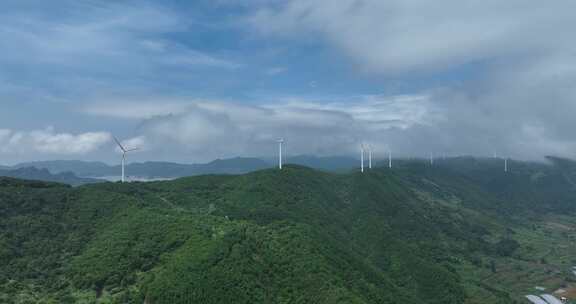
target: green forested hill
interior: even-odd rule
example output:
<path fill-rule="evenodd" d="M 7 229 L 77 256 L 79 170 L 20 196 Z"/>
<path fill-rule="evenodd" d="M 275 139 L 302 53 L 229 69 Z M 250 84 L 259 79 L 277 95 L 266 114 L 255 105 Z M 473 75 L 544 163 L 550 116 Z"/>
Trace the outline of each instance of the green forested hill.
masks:
<path fill-rule="evenodd" d="M 404 303 L 450 304 L 455 303 L 522 303 L 522 296 L 538 285 L 551 289 L 572 287 L 569 269 L 576 253 L 571 233 L 576 227 L 576 187 L 571 183 L 571 166 L 513 163 L 509 173 L 503 173 L 497 160 L 449 159 L 431 167 L 417 161 L 403 162 L 395 169 L 379 168 L 364 173 L 332 174 L 297 166 L 288 166 L 282 171 L 269 169 L 238 176 L 199 176 L 164 182 L 119 184 L 105 183 L 72 188 L 62 185 L 0 178 L 0 303 Z"/>

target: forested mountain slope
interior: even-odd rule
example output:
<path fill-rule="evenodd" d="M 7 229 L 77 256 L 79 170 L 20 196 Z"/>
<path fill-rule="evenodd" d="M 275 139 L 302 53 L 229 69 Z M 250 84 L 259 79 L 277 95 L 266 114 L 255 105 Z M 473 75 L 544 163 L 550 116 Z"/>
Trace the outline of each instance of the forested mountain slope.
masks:
<path fill-rule="evenodd" d="M 574 250 L 571 231 L 576 225 L 574 218 L 576 191 L 569 178 L 569 167 L 517 162 L 505 174 L 497 160 L 450 159 L 431 167 L 419 161 L 401 162 L 396 169 L 377 168 L 364 173 L 330 174 L 298 166 L 287 166 L 283 171 L 271 169 L 235 176 L 208 175 L 154 183 L 104 183 L 72 188 L 63 185 L 0 178 L 0 274 L 0 303 L 393 303 L 523 303 L 523 295 L 536 285 L 571 288 L 568 272 Z"/>

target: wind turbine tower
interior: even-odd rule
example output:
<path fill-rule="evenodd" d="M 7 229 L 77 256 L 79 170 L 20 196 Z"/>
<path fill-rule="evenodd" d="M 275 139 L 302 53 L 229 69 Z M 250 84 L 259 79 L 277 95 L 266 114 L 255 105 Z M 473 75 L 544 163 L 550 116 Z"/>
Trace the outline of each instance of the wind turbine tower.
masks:
<path fill-rule="evenodd" d="M 364 144 L 361 144 L 360 148 L 361 158 L 361 172 L 364 172 L 364 158 L 365 148 Z"/>
<path fill-rule="evenodd" d="M 122 169 L 122 173 L 121 180 L 123 184 L 125 181 L 125 172 L 126 154 L 128 153 L 140 149 L 138 148 L 134 148 L 126 149 L 120 142 L 116 137 L 113 137 L 116 143 L 122 152 L 122 163 L 121 165 Z"/>
<path fill-rule="evenodd" d="M 504 172 L 508 172 L 508 159 L 507 156 L 504 160 Z"/>
<path fill-rule="evenodd" d="M 388 167 L 391 168 L 392 168 L 392 153 L 391 149 L 389 149 L 388 158 Z"/>
<path fill-rule="evenodd" d="M 433 153 L 430 153 L 430 165 L 433 166 L 434 164 L 434 157 Z"/>
<path fill-rule="evenodd" d="M 283 166 L 283 162 L 282 151 L 284 140 L 283 138 L 279 138 L 277 141 L 279 145 L 279 151 L 278 166 L 280 170 L 281 170 Z"/>
<path fill-rule="evenodd" d="M 368 150 L 369 164 L 369 169 L 372 169 L 372 148 L 369 144 L 368 146 Z"/>

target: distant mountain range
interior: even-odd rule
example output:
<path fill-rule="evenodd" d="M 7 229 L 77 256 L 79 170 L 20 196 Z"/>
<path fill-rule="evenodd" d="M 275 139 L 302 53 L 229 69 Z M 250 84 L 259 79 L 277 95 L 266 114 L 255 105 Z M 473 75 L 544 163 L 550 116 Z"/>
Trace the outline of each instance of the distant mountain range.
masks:
<path fill-rule="evenodd" d="M 142 179 L 160 179 L 211 174 L 242 174 L 276 166 L 275 161 L 246 157 L 237 157 L 228 159 L 219 159 L 203 164 L 184 164 L 169 162 L 157 162 L 153 161 L 141 163 L 132 163 L 127 165 L 126 170 L 129 176 Z M 78 177 L 99 178 L 109 178 L 118 176 L 122 168 L 118 165 L 109 165 L 102 162 L 91 162 L 75 160 L 56 160 L 54 161 L 42 161 L 21 163 L 11 167 L 4 167 L 4 170 L 10 170 L 28 168 L 45 169 L 52 174 L 72 173 Z M 295 164 L 328 171 L 338 171 L 347 170 L 357 166 L 357 162 L 354 158 L 341 156 L 327 157 L 306 156 L 302 155 L 288 158 L 285 163 Z M 53 180 L 43 179 L 49 182 Z"/>
<path fill-rule="evenodd" d="M 233 158 L 222 160 L 219 159 L 205 164 L 183 164 L 168 162 L 157 162 L 153 161 L 141 163 L 132 163 L 127 165 L 126 169 L 129 175 L 148 178 L 171 178 L 195 175 L 216 173 L 227 174 L 235 174 L 248 172 L 269 167 L 269 164 L 259 159 L 253 158 Z M 92 162 L 59 160 L 57 161 L 43 161 L 18 164 L 14 168 L 31 167 L 46 169 L 52 173 L 73 172 L 79 176 L 92 177 L 100 177 L 117 176 L 121 170 L 120 164 L 111 166 L 101 162 Z"/>
<path fill-rule="evenodd" d="M 107 175 L 106 173 L 102 175 L 101 173 L 106 172 L 110 172 L 111 168 L 110 166 L 102 162 L 93 162 L 74 160 L 56 160 L 52 161 L 41 161 L 21 163 L 11 167 L 15 169 L 21 168 L 32 167 L 40 169 L 46 169 L 52 173 L 55 174 L 66 172 L 72 172 L 79 176 L 103 176 Z"/>
<path fill-rule="evenodd" d="M 52 174 L 49 170 L 45 169 L 40 169 L 33 167 L 23 167 L 25 168 L 9 169 L 0 169 L 0 176 L 31 180 L 34 180 L 50 182 L 55 182 L 67 184 L 77 186 L 85 184 L 103 182 L 104 180 L 97 179 L 91 178 L 82 178 L 77 176 L 71 172 L 64 172 Z"/>
<path fill-rule="evenodd" d="M 55 160 L 53 161 L 41 161 L 21 163 L 13 166 L 0 166 L 0 176 L 12 177 L 24 179 L 64 183 L 76 186 L 84 184 L 120 180 L 121 165 L 111 165 L 101 162 L 96 162 L 73 160 Z M 277 160 L 248 157 L 237 157 L 226 159 L 218 159 L 204 164 L 184 164 L 180 163 L 152 161 L 140 163 L 129 163 L 126 168 L 129 179 L 135 181 L 147 181 L 173 179 L 182 177 L 215 174 L 233 175 L 242 174 L 275 167 Z M 285 163 L 303 166 L 329 172 L 339 172 L 344 173 L 358 167 L 359 160 L 351 157 L 343 156 L 335 156 L 323 157 L 303 155 L 286 158 Z M 461 168 L 473 169 L 480 163 L 484 166 L 487 159 L 463 156 L 437 160 L 437 165 L 442 164 L 446 166 L 456 165 Z M 428 161 L 423 159 L 395 159 L 394 167 L 412 166 L 417 162 L 427 166 Z M 552 163 L 571 162 L 560 158 L 548 157 L 548 161 Z M 500 162 L 487 162 L 492 166 L 501 166 Z M 513 166 L 512 160 L 509 165 Z M 374 161 L 376 167 L 378 162 Z"/>

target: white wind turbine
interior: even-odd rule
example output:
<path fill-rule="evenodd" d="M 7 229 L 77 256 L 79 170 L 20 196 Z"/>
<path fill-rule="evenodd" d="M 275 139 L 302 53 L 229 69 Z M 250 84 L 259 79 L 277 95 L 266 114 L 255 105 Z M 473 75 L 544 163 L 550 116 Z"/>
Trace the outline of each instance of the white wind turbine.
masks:
<path fill-rule="evenodd" d="M 122 163 L 121 165 L 122 169 L 122 173 L 121 180 L 123 184 L 125 181 L 125 172 L 126 154 L 128 153 L 140 149 L 138 148 L 132 148 L 126 149 L 120 142 L 116 137 L 113 137 L 116 143 L 122 152 Z"/>
<path fill-rule="evenodd" d="M 361 172 L 364 172 L 364 159 L 365 149 L 365 145 L 363 144 L 360 145 L 361 159 Z"/>
<path fill-rule="evenodd" d="M 368 154 L 369 162 L 368 168 L 371 169 L 372 169 L 372 147 L 371 145 L 367 145 Z"/>
<path fill-rule="evenodd" d="M 279 145 L 279 154 L 278 161 L 279 169 L 282 169 L 283 164 L 282 149 L 284 141 L 284 138 L 279 138 L 277 141 Z"/>
<path fill-rule="evenodd" d="M 392 168 L 392 152 L 390 148 L 388 151 L 388 167 L 391 168 Z"/>

